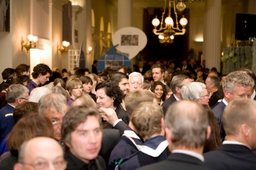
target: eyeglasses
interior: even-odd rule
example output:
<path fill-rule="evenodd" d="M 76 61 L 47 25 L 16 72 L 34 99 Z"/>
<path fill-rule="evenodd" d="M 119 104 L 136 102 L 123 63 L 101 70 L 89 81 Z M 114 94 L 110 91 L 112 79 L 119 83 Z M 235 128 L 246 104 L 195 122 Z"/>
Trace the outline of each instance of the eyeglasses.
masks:
<path fill-rule="evenodd" d="M 20 99 L 23 99 L 28 101 L 28 98 L 20 97 Z"/>
<path fill-rule="evenodd" d="M 40 161 L 32 163 L 19 162 L 21 163 L 19 164 L 23 164 L 31 166 L 36 170 L 42 170 L 46 168 L 50 168 L 49 167 L 51 163 L 53 165 L 55 169 L 65 169 L 67 164 L 68 163 L 64 160 L 56 160 L 58 161 L 50 162 L 44 161 Z"/>
<path fill-rule="evenodd" d="M 202 98 L 209 98 L 210 97 L 209 93 L 208 95 L 203 95 Z"/>
<path fill-rule="evenodd" d="M 54 119 L 51 119 L 52 126 L 53 125 L 57 125 L 62 123 L 62 121 Z"/>
<path fill-rule="evenodd" d="M 74 89 L 83 89 L 83 87 L 73 87 L 75 88 L 71 88 Z"/>

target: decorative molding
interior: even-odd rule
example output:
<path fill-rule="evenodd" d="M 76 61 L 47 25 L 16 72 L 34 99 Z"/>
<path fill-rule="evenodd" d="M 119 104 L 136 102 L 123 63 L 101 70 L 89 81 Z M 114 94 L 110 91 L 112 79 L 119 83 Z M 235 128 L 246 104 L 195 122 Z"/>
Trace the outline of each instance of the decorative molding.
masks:
<path fill-rule="evenodd" d="M 70 1 L 68 0 L 51 0 L 52 2 L 53 7 L 58 8 L 56 9 L 62 10 L 62 6 Z"/>

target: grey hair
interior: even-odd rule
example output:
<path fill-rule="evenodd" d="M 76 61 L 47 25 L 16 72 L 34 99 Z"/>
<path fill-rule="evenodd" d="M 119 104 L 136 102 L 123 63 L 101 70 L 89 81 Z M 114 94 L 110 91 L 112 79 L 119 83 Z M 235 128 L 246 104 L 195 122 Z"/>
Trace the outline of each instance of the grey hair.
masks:
<path fill-rule="evenodd" d="M 130 81 L 131 76 L 132 77 L 137 77 L 135 76 L 141 77 L 142 83 L 143 85 L 144 81 L 144 78 L 142 74 L 138 72 L 131 72 L 133 73 L 129 74 L 129 83 Z"/>
<path fill-rule="evenodd" d="M 181 88 L 181 93 L 182 99 L 194 101 L 198 99 L 202 98 L 203 89 L 207 88 L 206 87 L 205 84 L 204 84 L 200 82 L 192 82 L 186 85 Z"/>
<path fill-rule="evenodd" d="M 30 92 L 29 91 L 28 88 L 27 89 L 24 85 L 18 84 L 14 84 L 10 86 L 9 86 L 8 90 L 6 94 L 6 101 L 9 103 L 15 103 L 18 98 L 20 98 L 25 97 L 26 93 Z"/>
<path fill-rule="evenodd" d="M 225 82 L 224 80 L 223 85 L 223 90 L 225 90 L 225 89 L 231 93 L 233 93 L 235 86 L 251 86 L 253 88 L 255 84 L 254 81 L 246 72 L 242 71 L 235 71 L 230 73 L 226 76 Z"/>
<path fill-rule="evenodd" d="M 176 88 L 177 87 L 181 88 L 182 86 L 183 79 L 184 80 L 190 77 L 187 76 L 182 74 L 180 74 L 178 75 L 174 76 L 171 81 L 170 86 L 171 89 L 174 94 L 176 94 L 177 93 Z"/>
<path fill-rule="evenodd" d="M 32 102 L 38 103 L 41 97 L 47 94 L 51 93 L 51 90 L 46 87 L 42 86 L 43 87 L 38 87 L 33 89 L 30 94 L 29 99 L 29 100 L 27 101 Z"/>
<path fill-rule="evenodd" d="M 38 107 L 39 107 L 38 112 L 40 114 L 45 114 L 45 110 L 48 109 L 49 109 L 54 112 L 66 113 L 67 104 L 67 100 L 65 96 L 61 94 L 54 93 L 50 93 L 46 95 L 45 95 L 39 100 Z"/>
<path fill-rule="evenodd" d="M 206 139 L 208 124 L 208 117 L 205 109 L 199 104 L 192 101 L 182 100 L 174 103 L 169 107 L 165 116 L 165 125 L 170 132 L 172 137 L 171 139 L 173 147 L 184 147 L 192 149 L 193 148 L 199 148 L 203 146 L 204 146 Z"/>

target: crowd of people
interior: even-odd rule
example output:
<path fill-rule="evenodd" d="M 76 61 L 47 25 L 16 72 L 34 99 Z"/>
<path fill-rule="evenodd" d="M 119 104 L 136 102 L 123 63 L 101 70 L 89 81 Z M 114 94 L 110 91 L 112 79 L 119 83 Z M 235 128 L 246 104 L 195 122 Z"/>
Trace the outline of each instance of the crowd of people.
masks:
<path fill-rule="evenodd" d="M 184 60 L 179 67 L 172 63 L 141 63 L 133 70 L 125 64 L 117 69 L 107 68 L 99 73 L 93 64 L 92 74 L 88 68 L 74 68 L 70 70 L 55 68 L 51 69 L 48 65 L 41 63 L 35 66 L 30 76 L 30 65 L 21 64 L 15 68 L 7 68 L 3 70 L 2 77 L 3 81 L 0 86 L 0 170 L 54 169 L 63 170 L 129 170 L 182 169 L 200 170 L 256 170 L 256 164 L 256 100 L 255 86 L 256 76 L 249 68 L 242 68 L 227 75 L 222 75 L 214 68 L 210 69 L 196 65 L 193 59 L 189 61 Z"/>

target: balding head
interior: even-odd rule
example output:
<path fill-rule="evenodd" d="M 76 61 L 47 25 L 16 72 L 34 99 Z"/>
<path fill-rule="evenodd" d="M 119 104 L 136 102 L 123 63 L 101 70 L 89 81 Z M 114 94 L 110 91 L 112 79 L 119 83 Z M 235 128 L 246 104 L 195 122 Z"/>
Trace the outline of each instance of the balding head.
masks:
<path fill-rule="evenodd" d="M 255 149 L 256 147 L 256 139 L 255 135 L 256 131 L 256 101 L 249 99 L 236 99 L 231 102 L 228 105 L 224 110 L 222 117 L 223 124 L 226 135 L 227 140 L 230 140 L 230 138 L 234 139 L 240 142 L 244 143 L 248 145 L 253 149 Z"/>
<path fill-rule="evenodd" d="M 18 163 L 14 165 L 14 170 L 22 170 L 20 169 L 26 170 L 31 168 L 32 167 L 37 168 L 35 167 L 39 167 L 43 169 L 59 169 L 64 170 L 66 167 L 66 163 L 64 160 L 64 154 L 62 149 L 60 145 L 53 139 L 45 137 L 36 137 L 22 144 L 20 149 Z"/>
<path fill-rule="evenodd" d="M 204 145 L 205 141 L 207 137 L 208 121 L 207 113 L 205 112 L 204 108 L 195 102 L 184 100 L 173 103 L 168 109 L 165 118 L 165 122 L 167 138 L 172 144 L 173 148 L 181 148 L 179 147 L 186 148 L 195 149 L 202 148 Z"/>

